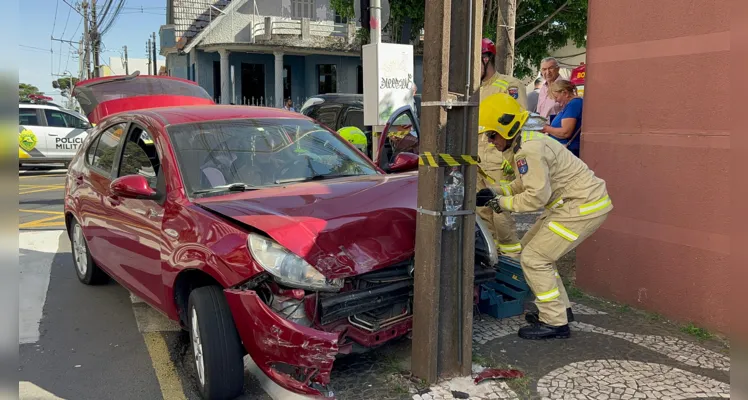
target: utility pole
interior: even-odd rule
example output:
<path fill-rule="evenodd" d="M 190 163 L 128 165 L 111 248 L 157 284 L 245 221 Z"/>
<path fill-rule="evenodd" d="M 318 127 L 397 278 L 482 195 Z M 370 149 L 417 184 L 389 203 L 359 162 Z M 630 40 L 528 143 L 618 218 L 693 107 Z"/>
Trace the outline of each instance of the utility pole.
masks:
<path fill-rule="evenodd" d="M 157 57 L 156 46 L 156 34 L 157 33 L 153 32 L 152 37 L 152 49 L 153 69 L 153 75 L 158 75 Z"/>
<path fill-rule="evenodd" d="M 94 77 L 100 77 L 100 66 L 99 62 L 100 50 L 100 40 L 98 32 L 97 17 L 97 10 L 96 4 L 97 0 L 91 0 L 91 32 L 93 45 L 94 67 Z"/>
<path fill-rule="evenodd" d="M 128 58 L 127 46 L 125 44 L 124 49 L 124 62 L 125 74 L 128 75 L 129 75 L 129 71 Z"/>
<path fill-rule="evenodd" d="M 151 40 L 149 36 L 147 43 L 146 44 L 147 56 L 148 64 L 147 75 L 151 73 Z"/>
<path fill-rule="evenodd" d="M 90 63 L 91 35 L 89 21 L 88 3 L 84 0 L 81 5 L 83 13 L 84 19 L 84 39 L 83 37 L 84 45 L 84 59 L 83 64 L 85 68 L 85 79 L 91 79 Z"/>
<path fill-rule="evenodd" d="M 443 194 L 445 179 L 452 168 L 434 167 L 424 162 L 419 168 L 417 229 L 416 242 L 412 366 L 413 374 L 431 384 L 441 378 L 470 375 L 472 363 L 472 324 L 474 272 L 475 205 L 477 165 L 461 166 L 464 182 L 464 198 L 462 210 L 449 213 L 457 218 L 456 230 L 442 230 L 445 217 Z M 419 145 L 421 153 L 450 154 L 456 159 L 461 155 L 477 156 L 478 134 L 478 111 L 480 76 L 480 40 L 482 33 L 483 0 L 429 0 L 426 5 L 424 53 L 424 71 L 422 117 L 422 134 Z M 444 106 L 452 99 L 452 107 L 448 109 Z"/>
<path fill-rule="evenodd" d="M 381 43 L 381 0 L 369 0 L 369 12 L 365 14 L 362 8 L 362 15 L 369 15 L 369 20 L 367 23 L 370 30 L 370 44 Z M 372 158 L 375 159 L 379 156 L 379 143 L 381 139 L 381 134 L 384 130 L 384 126 L 372 126 L 372 143 L 374 144 L 372 147 Z"/>
<path fill-rule="evenodd" d="M 497 52 L 495 60 L 495 64 L 497 72 L 507 75 L 513 76 L 515 53 L 515 30 L 516 20 L 517 0 L 499 0 L 497 23 Z"/>

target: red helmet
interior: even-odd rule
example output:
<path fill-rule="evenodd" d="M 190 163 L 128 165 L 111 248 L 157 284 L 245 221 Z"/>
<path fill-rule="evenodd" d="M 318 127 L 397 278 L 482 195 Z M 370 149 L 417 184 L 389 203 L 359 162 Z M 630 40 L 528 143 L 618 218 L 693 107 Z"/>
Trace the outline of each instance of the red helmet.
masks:
<path fill-rule="evenodd" d="M 487 38 L 483 38 L 482 41 L 482 45 L 481 54 L 489 53 L 493 56 L 497 55 L 496 54 L 496 47 L 493 41 Z"/>

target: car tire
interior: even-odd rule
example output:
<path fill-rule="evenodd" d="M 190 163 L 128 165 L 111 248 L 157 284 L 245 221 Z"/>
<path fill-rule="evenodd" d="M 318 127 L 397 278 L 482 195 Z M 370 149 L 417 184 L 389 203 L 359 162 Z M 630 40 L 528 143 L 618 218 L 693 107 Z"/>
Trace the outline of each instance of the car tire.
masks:
<path fill-rule="evenodd" d="M 108 277 L 104 271 L 100 269 L 92 259 L 81 225 L 73 218 L 70 229 L 70 235 L 74 268 L 79 281 L 87 285 L 96 285 L 104 283 L 108 281 Z"/>
<path fill-rule="evenodd" d="M 193 352 L 197 382 L 203 399 L 233 399 L 240 395 L 243 390 L 244 379 L 243 346 L 240 339 L 231 313 L 221 288 L 216 286 L 205 286 L 193 290 L 189 296 L 187 312 L 189 323 L 190 336 Z"/>

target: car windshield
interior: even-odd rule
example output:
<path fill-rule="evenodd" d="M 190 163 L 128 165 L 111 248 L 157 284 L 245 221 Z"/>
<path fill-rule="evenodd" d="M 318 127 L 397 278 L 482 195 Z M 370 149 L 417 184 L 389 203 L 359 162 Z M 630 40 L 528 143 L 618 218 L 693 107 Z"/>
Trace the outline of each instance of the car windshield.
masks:
<path fill-rule="evenodd" d="M 253 119 L 243 120 L 214 121 L 174 125 L 167 128 L 184 180 L 188 195 L 193 196 L 205 193 L 235 190 L 240 187 L 246 190 L 292 183 L 355 175 L 370 175 L 379 173 L 370 162 L 350 147 L 341 139 L 312 121 L 301 119 Z"/>

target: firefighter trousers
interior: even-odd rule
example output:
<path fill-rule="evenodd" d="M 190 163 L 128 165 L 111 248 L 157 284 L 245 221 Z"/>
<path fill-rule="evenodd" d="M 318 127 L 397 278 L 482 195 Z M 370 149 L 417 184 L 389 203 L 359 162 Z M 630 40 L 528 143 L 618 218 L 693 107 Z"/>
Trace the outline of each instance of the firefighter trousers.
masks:
<path fill-rule="evenodd" d="M 607 218 L 607 214 L 585 219 L 556 221 L 552 211 L 546 211 L 525 235 L 522 240 L 522 253 L 520 261 L 525 278 L 536 297 L 535 303 L 538 309 L 540 321 L 552 326 L 562 326 L 568 324 L 566 310 L 570 305 L 567 293 L 562 280 L 556 268 L 556 261 L 575 248 L 598 229 Z"/>
<path fill-rule="evenodd" d="M 491 209 L 487 207 L 476 207 L 476 214 L 483 219 L 492 235 L 496 246 L 502 254 L 515 258 L 519 258 L 522 250 L 522 246 L 517 233 L 516 222 L 509 212 L 496 213 Z M 477 183 L 477 191 L 489 187 L 481 176 L 479 177 Z"/>

